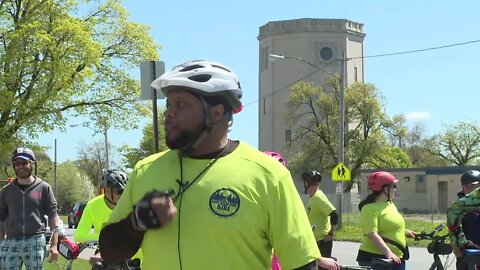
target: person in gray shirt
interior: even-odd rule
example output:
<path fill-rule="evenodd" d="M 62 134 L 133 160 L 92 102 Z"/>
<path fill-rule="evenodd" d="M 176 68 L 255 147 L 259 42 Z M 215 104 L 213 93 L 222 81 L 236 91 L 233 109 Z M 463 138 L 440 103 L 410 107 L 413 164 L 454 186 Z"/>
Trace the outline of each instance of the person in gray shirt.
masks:
<path fill-rule="evenodd" d="M 48 250 L 49 258 L 48 263 L 56 262 L 58 258 L 58 252 L 57 247 L 59 228 L 58 230 L 59 220 L 57 213 L 57 204 L 51 186 L 32 174 L 35 157 L 34 152 L 28 148 L 20 147 L 15 150 L 12 154 L 12 164 L 17 177 L 10 183 L 4 187 L 0 194 L 0 270 L 7 269 L 22 269 L 23 263 L 27 269 L 43 269 L 43 263 L 47 254 L 46 245 L 45 233 L 47 225 L 44 216 L 48 216 L 48 221 L 51 228 L 56 228 L 52 230 L 51 244 Z"/>

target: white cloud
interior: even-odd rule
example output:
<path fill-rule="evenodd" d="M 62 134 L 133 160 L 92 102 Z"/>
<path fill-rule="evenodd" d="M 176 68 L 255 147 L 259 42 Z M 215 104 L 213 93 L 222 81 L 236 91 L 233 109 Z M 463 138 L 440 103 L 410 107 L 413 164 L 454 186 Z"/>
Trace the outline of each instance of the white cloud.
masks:
<path fill-rule="evenodd" d="M 410 112 L 412 113 L 407 113 L 405 116 L 407 121 L 420 121 L 427 120 L 431 118 L 431 114 L 427 112 Z"/>

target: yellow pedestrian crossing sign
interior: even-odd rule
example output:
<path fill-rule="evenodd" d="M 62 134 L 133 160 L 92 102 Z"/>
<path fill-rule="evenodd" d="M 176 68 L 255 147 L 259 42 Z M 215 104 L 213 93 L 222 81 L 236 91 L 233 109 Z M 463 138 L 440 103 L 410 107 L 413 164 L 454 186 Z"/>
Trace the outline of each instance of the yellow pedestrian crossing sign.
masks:
<path fill-rule="evenodd" d="M 340 162 L 332 169 L 331 176 L 332 181 L 351 181 L 351 174 L 350 170 L 344 163 Z"/>

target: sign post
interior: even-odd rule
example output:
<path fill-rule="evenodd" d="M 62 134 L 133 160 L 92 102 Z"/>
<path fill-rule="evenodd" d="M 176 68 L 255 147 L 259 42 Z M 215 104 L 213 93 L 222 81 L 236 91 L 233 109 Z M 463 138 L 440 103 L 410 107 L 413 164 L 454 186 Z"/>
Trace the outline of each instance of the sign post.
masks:
<path fill-rule="evenodd" d="M 336 194 L 340 194 L 340 216 L 343 216 L 343 182 L 346 181 L 351 181 L 351 171 L 344 163 L 340 162 L 332 169 L 331 173 L 331 177 L 332 181 L 338 182 L 336 188 Z M 337 227 L 341 227 L 341 223 L 340 226 Z"/>

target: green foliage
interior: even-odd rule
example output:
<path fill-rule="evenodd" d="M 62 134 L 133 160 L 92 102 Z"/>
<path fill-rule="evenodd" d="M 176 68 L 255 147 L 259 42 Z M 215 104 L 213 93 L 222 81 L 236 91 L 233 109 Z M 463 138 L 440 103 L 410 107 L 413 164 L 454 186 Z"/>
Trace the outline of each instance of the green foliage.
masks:
<path fill-rule="evenodd" d="M 398 147 L 392 147 L 387 145 L 382 147 L 382 152 L 376 154 L 372 159 L 368 159 L 367 166 L 371 168 L 407 168 L 411 167 L 410 159 L 408 154 L 405 151 Z"/>
<path fill-rule="evenodd" d="M 338 162 L 339 122 L 339 95 L 338 80 L 335 76 L 326 80 L 324 87 L 316 87 L 309 83 L 300 82 L 292 86 L 291 92 L 287 105 L 288 111 L 284 118 L 290 127 L 294 127 L 294 137 L 289 146 L 289 168 L 294 172 L 299 172 L 309 168 L 316 168 L 327 175 Z M 411 166 L 408 156 L 402 149 L 391 147 L 388 143 L 385 133 L 391 126 L 392 122 L 385 113 L 382 98 L 373 84 L 356 83 L 349 86 L 345 91 L 345 162 L 351 170 L 353 180 L 358 177 L 361 169 L 375 164 L 390 168 Z M 347 192 L 355 181 L 351 181 L 346 188 Z"/>
<path fill-rule="evenodd" d="M 41 0 L 23 0 L 20 5 L 17 1 L 0 1 L 0 41 L 3 45 L 0 49 L 0 116 L 0 151 L 12 147 L 12 141 L 34 138 L 41 133 L 50 131 L 56 128 L 63 129 L 69 116 L 88 115 L 98 127 L 135 128 L 136 119 L 145 111 L 144 107 L 146 103 L 139 101 L 139 84 L 128 71 L 143 61 L 158 59 L 157 51 L 158 47 L 148 34 L 149 27 L 128 21 L 128 16 L 118 0 L 85 1 Z"/>
<path fill-rule="evenodd" d="M 90 180 L 86 176 L 81 174 L 79 170 L 71 163 L 64 163 L 59 165 L 57 169 L 58 173 L 57 180 L 57 192 L 56 196 L 58 208 L 67 211 L 71 209 L 75 203 L 81 201 L 85 202 L 94 197 L 94 188 Z"/>
<path fill-rule="evenodd" d="M 432 155 L 439 157 L 449 165 L 463 166 L 474 165 L 480 165 L 480 126 L 475 122 L 461 122 L 451 125 L 446 125 L 443 132 L 440 134 L 432 136 L 427 143 L 431 147 L 427 148 Z"/>
<path fill-rule="evenodd" d="M 122 153 L 125 165 L 128 168 L 133 168 L 137 162 L 146 157 L 155 153 L 154 148 L 154 143 L 153 122 L 145 126 L 143 130 L 143 136 L 140 142 L 140 146 L 135 148 L 127 145 L 124 145 L 120 150 Z M 165 141 L 164 118 L 164 114 L 163 116 L 164 109 L 161 109 L 158 114 L 158 125 L 159 137 L 158 135 L 159 143 L 159 150 L 162 151 L 167 150 L 168 146 L 167 148 Z"/>
<path fill-rule="evenodd" d="M 77 150 L 77 159 L 75 162 L 76 167 L 91 180 L 91 182 L 95 188 L 99 191 L 100 189 L 101 180 L 103 175 L 103 170 L 107 167 L 106 162 L 106 155 L 105 146 L 104 142 L 98 141 L 90 144 L 84 143 L 79 146 Z M 112 161 L 111 163 L 109 160 L 109 167 L 121 169 Z M 114 156 L 115 153 L 108 144 L 109 150 L 109 156 Z M 113 161 L 113 158 L 109 159 Z"/>

